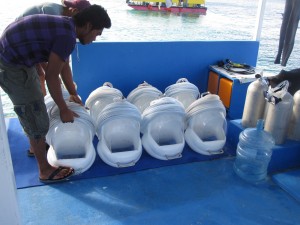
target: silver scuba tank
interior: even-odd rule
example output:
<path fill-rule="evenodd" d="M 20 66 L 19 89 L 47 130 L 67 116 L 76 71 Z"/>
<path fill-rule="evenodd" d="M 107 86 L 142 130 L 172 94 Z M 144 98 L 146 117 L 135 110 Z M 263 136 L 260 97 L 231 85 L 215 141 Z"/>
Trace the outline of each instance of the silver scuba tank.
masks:
<path fill-rule="evenodd" d="M 299 141 L 300 141 L 300 90 L 298 90 L 294 95 L 293 99 L 294 101 L 293 110 L 289 126 L 288 134 L 288 138 L 292 140 Z"/>
<path fill-rule="evenodd" d="M 270 89 L 265 93 L 265 97 L 267 101 L 267 107 L 264 130 L 271 133 L 275 141 L 276 145 L 284 143 L 286 139 L 287 135 L 288 128 L 292 113 L 293 105 L 293 96 L 287 91 L 289 85 L 288 81 L 284 81 L 280 83 L 275 87 Z"/>
<path fill-rule="evenodd" d="M 257 122 L 258 120 L 263 118 L 264 111 L 266 103 L 266 101 L 264 97 L 264 93 L 268 90 L 268 85 L 267 81 L 258 74 L 256 76 L 257 79 L 250 84 L 247 89 L 246 97 L 245 102 L 242 118 L 242 126 L 247 128 L 248 127 L 256 127 Z"/>

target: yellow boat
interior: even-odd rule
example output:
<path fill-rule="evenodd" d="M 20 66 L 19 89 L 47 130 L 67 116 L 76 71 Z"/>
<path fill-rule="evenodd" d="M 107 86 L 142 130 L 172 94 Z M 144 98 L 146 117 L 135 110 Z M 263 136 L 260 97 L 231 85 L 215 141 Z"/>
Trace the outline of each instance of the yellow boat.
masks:
<path fill-rule="evenodd" d="M 207 8 L 205 6 L 205 0 L 164 0 L 142 1 L 137 1 L 127 0 L 127 2 L 128 6 L 132 8 L 137 10 L 148 11 L 160 11 L 164 12 L 181 13 L 191 13 L 195 14 L 206 15 Z"/>

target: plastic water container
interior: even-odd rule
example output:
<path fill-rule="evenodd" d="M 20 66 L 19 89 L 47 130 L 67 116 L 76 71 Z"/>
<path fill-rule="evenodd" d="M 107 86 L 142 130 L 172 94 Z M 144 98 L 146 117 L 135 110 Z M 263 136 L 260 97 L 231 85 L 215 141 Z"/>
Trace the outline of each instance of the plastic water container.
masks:
<path fill-rule="evenodd" d="M 236 158 L 234 164 L 234 170 L 238 176 L 247 181 L 251 182 L 255 182 L 260 181 L 266 178 L 268 166 L 271 158 L 272 152 L 272 148 L 274 147 L 275 143 L 274 139 L 271 134 L 263 130 L 263 120 L 258 120 L 256 128 L 248 128 L 241 132 L 239 138 L 239 142 L 237 147 Z"/>

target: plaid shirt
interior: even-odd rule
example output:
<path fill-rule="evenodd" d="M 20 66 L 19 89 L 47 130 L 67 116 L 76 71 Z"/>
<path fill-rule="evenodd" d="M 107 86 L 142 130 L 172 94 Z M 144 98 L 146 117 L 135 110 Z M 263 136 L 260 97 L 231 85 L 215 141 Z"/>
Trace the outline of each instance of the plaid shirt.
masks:
<path fill-rule="evenodd" d="M 53 52 L 60 56 L 62 60 L 67 60 L 74 48 L 76 43 L 76 37 L 75 26 L 72 18 L 59 16 L 45 15 L 34 15 L 30 16 L 27 16 L 12 23 L 5 29 L 0 39 L 0 58 L 5 62 L 10 64 L 23 65 L 30 67 L 41 62 L 47 62 L 51 52 Z"/>

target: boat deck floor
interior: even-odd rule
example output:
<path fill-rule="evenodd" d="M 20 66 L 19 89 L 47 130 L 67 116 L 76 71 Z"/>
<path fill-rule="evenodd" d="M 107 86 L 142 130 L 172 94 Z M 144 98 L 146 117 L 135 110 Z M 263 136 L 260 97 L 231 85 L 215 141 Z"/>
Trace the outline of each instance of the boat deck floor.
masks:
<path fill-rule="evenodd" d="M 189 163 L 146 170 L 112 176 L 71 181 L 57 184 L 17 189 L 22 224 L 46 225 L 51 224 L 55 225 L 60 224 L 66 225 L 71 224 L 106 224 L 155 225 L 164 224 L 168 225 L 215 224 L 241 224 L 245 225 L 250 224 L 289 224 L 293 225 L 300 224 L 300 201 L 295 198 L 279 186 L 271 176 L 266 181 L 255 184 L 248 183 L 239 178 L 232 170 L 234 158 L 223 158 L 217 160 Z"/>

